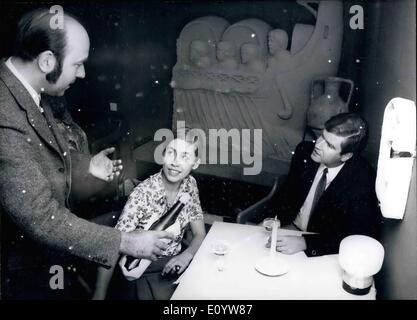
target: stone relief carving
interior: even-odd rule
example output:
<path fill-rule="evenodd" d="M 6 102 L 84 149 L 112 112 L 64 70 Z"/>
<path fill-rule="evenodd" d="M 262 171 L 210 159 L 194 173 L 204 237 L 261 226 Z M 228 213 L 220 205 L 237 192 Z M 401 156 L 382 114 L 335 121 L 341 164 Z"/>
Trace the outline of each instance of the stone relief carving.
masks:
<path fill-rule="evenodd" d="M 252 43 L 244 43 L 241 47 L 241 63 L 242 69 L 248 72 L 261 73 L 265 72 L 266 68 L 266 62 L 265 58 L 261 56 L 260 46 L 256 44 Z"/>
<path fill-rule="evenodd" d="M 341 1 L 320 1 L 317 11 L 310 7 L 309 12 L 316 12 L 316 25 L 296 24 L 292 32 L 291 47 L 288 48 L 289 39 L 286 31 L 273 27 L 260 19 L 247 19 L 231 24 L 222 18 L 210 16 L 193 20 L 184 27 L 177 40 L 177 62 L 173 69 L 172 85 L 174 92 L 174 106 L 173 125 L 178 120 L 185 120 L 187 125 L 205 130 L 222 128 L 229 130 L 233 128 L 263 129 L 263 157 L 288 161 L 296 144 L 301 140 L 306 123 L 306 113 L 309 103 L 311 80 L 318 76 L 327 77 L 336 75 L 340 58 L 343 30 L 343 7 Z"/>
<path fill-rule="evenodd" d="M 217 56 L 218 66 L 219 70 L 236 70 L 238 67 L 240 62 L 239 61 L 238 53 L 234 43 L 230 41 L 220 41 L 217 45 L 216 58 Z"/>

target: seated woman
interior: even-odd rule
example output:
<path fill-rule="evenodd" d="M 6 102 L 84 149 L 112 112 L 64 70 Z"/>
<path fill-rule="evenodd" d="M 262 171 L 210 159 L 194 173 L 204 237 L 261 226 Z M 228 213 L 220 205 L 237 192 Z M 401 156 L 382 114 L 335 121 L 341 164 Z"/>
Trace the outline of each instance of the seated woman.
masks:
<path fill-rule="evenodd" d="M 115 227 L 120 230 L 128 232 L 138 229 L 146 230 L 157 220 L 165 215 L 181 196 L 188 193 L 190 200 L 184 207 L 176 219 L 174 224 L 178 225 L 173 229 L 178 231 L 176 240 L 169 243 L 169 247 L 164 251 L 163 257 L 152 263 L 145 272 L 136 282 L 136 298 L 142 300 L 154 299 L 159 300 L 166 300 L 170 298 L 175 288 L 173 280 L 166 276 L 174 273 L 180 274 L 186 269 L 203 240 L 205 236 L 205 230 L 203 216 L 196 181 L 189 173 L 199 166 L 200 160 L 197 156 L 197 142 L 184 138 L 178 138 L 171 141 L 164 152 L 163 167 L 160 172 L 150 177 L 138 185 L 131 194 Z M 114 271 L 114 266 L 110 270 L 99 267 L 93 299 L 98 300 L 105 299 L 108 287 Z M 190 244 L 185 250 L 181 251 L 181 243 L 185 230 L 189 225 L 194 236 Z"/>

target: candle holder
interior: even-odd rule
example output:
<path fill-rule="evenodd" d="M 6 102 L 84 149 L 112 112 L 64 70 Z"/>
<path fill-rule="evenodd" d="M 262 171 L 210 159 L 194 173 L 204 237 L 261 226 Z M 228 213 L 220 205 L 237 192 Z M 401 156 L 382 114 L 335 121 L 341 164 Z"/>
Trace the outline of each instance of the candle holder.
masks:
<path fill-rule="evenodd" d="M 272 223 L 271 234 L 271 244 L 268 256 L 261 259 L 255 264 L 255 269 L 259 272 L 264 275 L 271 276 L 277 276 L 285 274 L 289 271 L 289 266 L 283 258 L 281 253 L 276 253 L 276 243 L 278 230 L 280 223 L 276 216 L 274 219 L 264 219 L 264 228 L 268 231 Z"/>

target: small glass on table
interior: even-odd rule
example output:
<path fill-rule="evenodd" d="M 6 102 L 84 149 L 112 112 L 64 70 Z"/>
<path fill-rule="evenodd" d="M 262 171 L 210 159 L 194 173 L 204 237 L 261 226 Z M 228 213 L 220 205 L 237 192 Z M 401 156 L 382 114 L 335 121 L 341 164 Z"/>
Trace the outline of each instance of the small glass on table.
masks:
<path fill-rule="evenodd" d="M 216 240 L 212 245 L 212 251 L 216 257 L 216 267 L 218 271 L 223 271 L 225 267 L 225 256 L 229 251 L 230 246 L 228 242 L 223 240 Z"/>
<path fill-rule="evenodd" d="M 274 218 L 268 218 L 264 219 L 262 224 L 265 229 L 268 232 L 268 236 L 271 235 L 273 229 L 274 223 L 275 220 L 277 223 L 277 228 L 280 228 L 281 226 L 280 220 L 276 219 L 276 217 Z"/>

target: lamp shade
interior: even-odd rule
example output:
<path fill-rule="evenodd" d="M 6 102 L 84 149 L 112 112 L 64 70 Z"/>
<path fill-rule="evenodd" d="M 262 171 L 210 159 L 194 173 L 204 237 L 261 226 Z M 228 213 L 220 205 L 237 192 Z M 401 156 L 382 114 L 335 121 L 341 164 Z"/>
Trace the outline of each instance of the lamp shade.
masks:
<path fill-rule="evenodd" d="M 368 293 L 373 283 L 373 275 L 378 273 L 382 266 L 384 255 L 384 249 L 380 242 L 370 237 L 362 235 L 353 235 L 345 238 L 341 241 L 339 249 L 339 263 L 343 271 L 343 288 L 350 293 L 358 295 L 363 295 Z"/>

